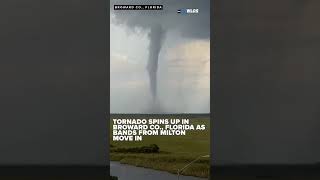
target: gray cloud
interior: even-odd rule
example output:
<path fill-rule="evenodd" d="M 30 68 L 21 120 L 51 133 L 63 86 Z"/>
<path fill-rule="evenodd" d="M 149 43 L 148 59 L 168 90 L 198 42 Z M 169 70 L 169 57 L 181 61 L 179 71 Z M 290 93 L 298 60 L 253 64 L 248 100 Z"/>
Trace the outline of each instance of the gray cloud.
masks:
<path fill-rule="evenodd" d="M 115 23 L 124 24 L 131 27 L 136 27 L 145 29 L 149 29 L 151 27 L 156 24 L 161 24 L 163 28 L 169 31 L 176 30 L 180 32 L 183 36 L 191 38 L 209 38 L 210 34 L 210 0 L 184 0 L 183 2 L 180 0 L 156 0 L 151 2 L 154 4 L 164 5 L 164 10 L 160 11 L 112 11 L 115 15 Z M 152 4 L 149 0 L 111 0 L 111 9 L 116 4 Z M 199 14 L 193 15 L 186 15 L 184 16 L 179 14 L 175 11 L 182 8 L 199 8 Z"/>
<path fill-rule="evenodd" d="M 165 10 L 157 11 L 113 11 L 114 19 L 112 19 L 115 24 L 125 25 L 135 32 L 140 33 L 148 33 L 149 42 L 149 58 L 147 68 L 149 79 L 150 92 L 153 97 L 153 101 L 150 106 L 149 112 L 162 113 L 162 111 L 172 112 L 172 109 L 165 111 L 158 99 L 158 96 L 162 94 L 157 90 L 162 88 L 157 86 L 159 78 L 158 69 L 159 64 L 164 63 L 158 61 L 164 60 L 159 57 L 160 55 L 164 39 L 170 37 L 166 36 L 171 33 L 169 32 L 180 33 L 180 37 L 196 39 L 209 39 L 210 35 L 210 23 L 209 19 L 210 17 L 209 0 L 186 0 L 182 2 L 177 0 L 159 0 L 157 1 L 152 1 L 152 5 L 163 5 Z M 111 8 L 115 5 L 126 5 L 130 4 L 132 5 L 147 4 L 151 5 L 150 1 L 142 0 L 144 1 L 132 0 L 129 1 L 125 0 L 111 0 Z M 182 8 L 198 8 L 200 12 L 199 14 L 189 15 L 182 15 L 177 13 L 177 10 Z M 135 31 L 138 29 L 143 31 Z"/>

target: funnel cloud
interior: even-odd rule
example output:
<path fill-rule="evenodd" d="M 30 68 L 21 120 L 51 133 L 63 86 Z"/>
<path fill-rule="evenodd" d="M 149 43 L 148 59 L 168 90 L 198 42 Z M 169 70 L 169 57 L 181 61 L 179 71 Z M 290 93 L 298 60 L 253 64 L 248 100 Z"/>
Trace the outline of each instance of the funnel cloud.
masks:
<path fill-rule="evenodd" d="M 164 9 L 157 11 L 116 11 L 112 9 L 111 22 L 111 64 L 118 64 L 113 71 L 117 71 L 117 75 L 111 73 L 111 113 L 208 113 L 210 105 L 209 87 L 210 82 L 208 70 L 210 63 L 202 63 L 210 61 L 209 52 L 210 30 L 210 0 L 155 0 L 151 2 L 146 0 L 111 0 L 111 8 L 115 5 L 126 5 L 149 4 L 163 5 Z M 185 16 L 177 13 L 177 10 L 183 8 L 198 8 L 200 12 L 199 14 Z M 188 51 L 182 50 L 181 47 L 195 47 Z M 196 70 L 199 75 L 194 76 Z M 117 97 L 122 96 L 121 101 Z M 200 55 L 199 51 L 204 52 Z M 131 70 L 124 70 L 127 68 Z"/>
<path fill-rule="evenodd" d="M 164 31 L 161 26 L 161 25 L 158 24 L 153 26 L 152 27 L 149 34 L 150 43 L 149 48 L 149 58 L 147 68 L 149 76 L 150 82 L 150 88 L 153 99 L 155 101 L 157 97 L 157 76 L 158 66 L 159 54 L 161 49 L 164 32 Z"/>

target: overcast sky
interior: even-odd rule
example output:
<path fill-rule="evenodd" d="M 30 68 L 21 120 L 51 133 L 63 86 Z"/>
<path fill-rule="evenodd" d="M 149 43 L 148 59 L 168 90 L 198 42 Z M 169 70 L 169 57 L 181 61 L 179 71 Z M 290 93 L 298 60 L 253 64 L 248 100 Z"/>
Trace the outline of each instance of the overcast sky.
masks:
<path fill-rule="evenodd" d="M 150 41 L 148 35 L 152 26 L 160 23 L 165 30 L 165 34 L 159 56 L 158 71 L 157 93 L 163 113 L 208 113 L 210 108 L 210 46 L 209 9 L 204 8 L 206 4 L 209 6 L 209 0 L 192 1 L 188 0 L 183 3 L 175 1 L 153 1 L 153 4 L 160 4 L 164 5 L 164 10 L 156 12 L 146 12 L 112 11 L 110 28 L 111 50 L 110 49 L 111 57 L 110 61 L 111 67 L 110 88 L 111 98 L 111 113 L 148 113 L 148 107 L 152 99 L 149 87 L 148 73 L 146 69 L 148 58 Z M 199 8 L 201 14 L 195 15 L 182 15 L 175 13 L 178 8 Z M 129 1 L 134 5 L 135 1 Z M 204 20 L 199 24 L 200 19 Z M 118 0 L 116 4 L 121 4 Z M 136 4 L 146 4 L 141 2 Z"/>

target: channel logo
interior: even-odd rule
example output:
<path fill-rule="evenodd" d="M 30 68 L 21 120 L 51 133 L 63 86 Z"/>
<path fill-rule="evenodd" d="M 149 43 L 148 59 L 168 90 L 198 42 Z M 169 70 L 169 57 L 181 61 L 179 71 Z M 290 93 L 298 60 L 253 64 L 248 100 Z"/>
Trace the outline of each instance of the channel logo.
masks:
<path fill-rule="evenodd" d="M 182 9 L 178 9 L 177 12 L 179 14 L 198 14 L 199 13 L 199 9 L 195 8 L 186 8 Z"/>

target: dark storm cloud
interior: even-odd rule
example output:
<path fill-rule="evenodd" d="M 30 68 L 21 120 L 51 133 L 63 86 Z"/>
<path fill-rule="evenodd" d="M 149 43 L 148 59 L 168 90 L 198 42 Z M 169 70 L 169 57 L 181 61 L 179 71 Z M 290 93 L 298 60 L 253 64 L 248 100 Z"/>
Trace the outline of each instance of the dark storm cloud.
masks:
<path fill-rule="evenodd" d="M 151 2 L 145 0 L 141 1 L 135 0 L 111 0 L 111 9 L 115 5 L 140 5 L 138 4 L 147 5 L 163 5 L 165 10 L 159 11 L 112 11 L 115 17 L 114 22 L 118 24 L 123 24 L 134 31 L 135 28 L 146 30 L 142 33 L 149 32 L 149 38 L 150 42 L 149 47 L 149 56 L 147 69 L 150 81 L 150 91 L 153 97 L 153 100 L 156 101 L 157 95 L 157 86 L 158 82 L 157 79 L 158 72 L 159 56 L 162 46 L 163 39 L 165 39 L 165 34 L 167 34 L 171 31 L 178 31 L 183 37 L 201 39 L 208 39 L 210 35 L 210 0 L 184 0 L 183 2 L 179 0 L 156 0 Z M 177 13 L 177 10 L 182 8 L 198 8 L 200 12 L 199 14 L 191 15 L 182 15 Z M 155 107 L 162 109 L 156 104 Z M 152 111 L 159 112 L 159 110 L 150 110 Z"/>
<path fill-rule="evenodd" d="M 245 1 L 217 0 L 217 15 L 215 19 L 215 41 L 217 45 L 215 49 L 214 110 L 214 130 L 213 157 L 216 164 L 249 163 L 314 163 L 320 161 L 320 94 L 320 70 L 319 54 L 320 43 L 319 38 L 320 26 L 317 22 L 320 15 L 318 8 L 320 4 L 318 0 L 302 1 L 285 0 L 280 2 L 275 0 L 258 1 L 250 0 Z"/>
<path fill-rule="evenodd" d="M 155 24 L 161 24 L 163 28 L 167 31 L 176 30 L 180 32 L 183 36 L 193 38 L 209 38 L 210 34 L 210 0 L 152 0 L 154 1 L 146 0 L 111 0 L 111 9 L 116 4 L 149 4 L 164 5 L 164 11 L 114 11 L 116 22 L 120 24 L 125 24 L 130 27 L 138 27 L 148 29 Z M 183 15 L 177 14 L 177 10 L 183 8 L 199 8 L 200 13 L 196 15 Z"/>

